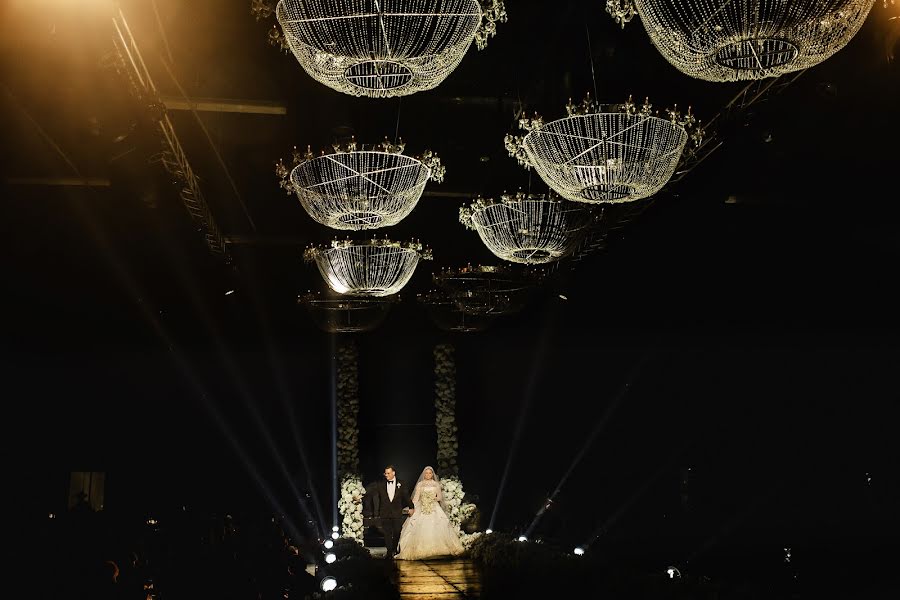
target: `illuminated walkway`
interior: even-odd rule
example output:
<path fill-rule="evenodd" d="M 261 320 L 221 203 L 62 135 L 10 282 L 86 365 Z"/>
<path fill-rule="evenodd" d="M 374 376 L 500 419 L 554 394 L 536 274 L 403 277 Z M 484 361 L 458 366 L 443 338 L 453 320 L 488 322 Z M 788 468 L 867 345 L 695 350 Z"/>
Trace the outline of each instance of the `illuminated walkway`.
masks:
<path fill-rule="evenodd" d="M 480 576 L 471 561 L 463 559 L 447 560 L 405 561 L 397 560 L 398 579 L 397 583 L 401 598 L 405 600 L 461 600 L 465 598 L 478 598 L 480 594 Z"/>

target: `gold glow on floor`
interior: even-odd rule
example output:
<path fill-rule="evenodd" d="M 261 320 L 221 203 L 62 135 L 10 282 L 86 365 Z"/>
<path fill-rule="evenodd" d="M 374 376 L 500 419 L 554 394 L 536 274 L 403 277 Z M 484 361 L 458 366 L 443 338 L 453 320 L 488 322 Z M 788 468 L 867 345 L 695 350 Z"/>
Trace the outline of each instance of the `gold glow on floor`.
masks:
<path fill-rule="evenodd" d="M 465 598 L 476 598 L 480 596 L 480 577 L 478 572 L 469 560 L 456 559 L 458 560 L 396 561 L 398 573 L 398 589 L 403 600 L 461 600 Z"/>

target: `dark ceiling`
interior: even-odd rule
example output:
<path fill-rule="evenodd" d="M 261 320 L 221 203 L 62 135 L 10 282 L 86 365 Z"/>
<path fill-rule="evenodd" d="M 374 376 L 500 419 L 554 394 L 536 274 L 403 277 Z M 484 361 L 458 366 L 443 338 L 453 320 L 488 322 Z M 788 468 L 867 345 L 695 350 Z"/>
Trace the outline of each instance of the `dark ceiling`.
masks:
<path fill-rule="evenodd" d="M 229 249 L 231 263 L 209 252 L 156 156 L 161 151 L 148 106 L 133 99 L 126 82 L 109 66 L 114 30 L 106 2 L 39 1 L 2 4 L 2 148 L 5 346 L 11 393 L 21 399 L 25 426 L 45 430 L 47 452 L 85 443 L 84 461 L 102 461 L 109 444 L 130 447 L 128 431 L 87 443 L 66 427 L 116 415 L 133 431 L 156 439 L 162 430 L 187 445 L 201 417 L 185 415 L 182 434 L 172 433 L 170 420 L 200 388 L 235 388 L 233 366 L 273 351 L 298 390 L 326 395 L 327 385 L 296 383 L 326 370 L 328 339 L 296 305 L 296 294 L 323 287 L 318 271 L 300 261 L 304 246 L 332 239 L 334 233 L 310 220 L 297 201 L 278 188 L 272 164 L 295 146 L 323 147 L 349 133 L 372 143 L 399 132 L 411 151 L 434 149 L 448 168 L 444 184 L 432 185 L 412 215 L 387 233 L 397 239 L 419 238 L 434 249 L 435 263 L 422 265 L 383 327 L 361 340 L 372 362 L 362 372 L 388 371 L 371 395 L 430 394 L 429 343 L 441 337 L 413 296 L 429 288 L 431 268 L 498 262 L 456 218 L 467 198 L 541 184 L 506 156 L 502 141 L 521 109 L 562 117 L 567 99 L 590 91 L 609 103 L 648 95 L 656 105 L 689 105 L 707 121 L 741 90 L 742 85 L 704 83 L 678 73 L 655 51 L 639 21 L 618 29 L 596 0 L 508 3 L 509 20 L 482 53 L 472 48 L 458 69 L 437 90 L 383 101 L 347 97 L 315 83 L 293 59 L 265 42 L 270 22 L 255 22 L 245 1 L 121 1 L 123 11 L 162 96 L 175 98 L 241 100 L 287 107 L 284 115 L 168 111 Z M 678 393 L 655 380 L 646 394 L 703 396 L 710 413 L 698 409 L 689 431 L 710 433 L 719 422 L 744 423 L 742 413 L 717 413 L 721 381 L 740 389 L 746 411 L 761 399 L 794 412 L 776 429 L 787 439 L 791 425 L 804 423 L 810 407 L 784 399 L 824 373 L 841 380 L 817 380 L 813 394 L 897 398 L 889 371 L 897 356 L 897 266 L 900 253 L 898 186 L 900 123 L 900 60 L 888 60 L 898 36 L 897 11 L 877 3 L 861 33 L 841 53 L 745 110 L 730 113 L 715 133 L 724 144 L 608 241 L 605 249 L 558 269 L 523 313 L 502 320 L 486 333 L 459 337 L 461 386 L 475 398 L 492 394 L 498 401 L 460 410 L 475 437 L 495 434 L 483 423 L 500 423 L 506 441 L 521 393 L 554 397 L 551 382 L 564 380 L 575 410 L 599 411 L 597 396 L 610 397 L 648 343 L 667 357 L 649 377 L 670 377 Z M 259 366 L 253 393 L 268 418 L 279 419 L 265 368 Z M 853 435 L 860 436 L 870 421 L 885 434 L 888 413 L 873 405 L 854 419 Z M 184 356 L 205 384 L 192 388 L 179 380 Z M 647 412 L 636 411 L 633 422 L 667 440 L 664 423 L 647 424 Z M 682 418 L 683 404 L 656 407 L 662 420 Z M 302 408 L 312 423 L 327 421 L 320 402 Z M 835 427 L 842 419 L 834 406 L 816 417 Z M 544 417 L 564 428 L 564 413 L 547 405 Z M 48 425 L 43 419 L 47 406 L 64 411 Z M 470 464 L 478 463 L 476 439 L 469 439 Z M 386 348 L 400 349 L 392 366 Z"/>

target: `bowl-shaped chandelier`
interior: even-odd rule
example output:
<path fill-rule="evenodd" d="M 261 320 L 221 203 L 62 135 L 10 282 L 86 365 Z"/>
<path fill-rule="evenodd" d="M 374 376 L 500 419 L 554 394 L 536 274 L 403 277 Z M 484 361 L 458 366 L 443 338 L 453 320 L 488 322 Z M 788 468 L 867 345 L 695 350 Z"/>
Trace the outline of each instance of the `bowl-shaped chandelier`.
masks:
<path fill-rule="evenodd" d="M 316 293 L 308 293 L 298 297 L 298 303 L 306 308 L 315 324 L 322 330 L 329 333 L 354 333 L 370 331 L 382 324 L 398 296 L 389 296 L 384 298 L 360 297 L 329 297 Z"/>
<path fill-rule="evenodd" d="M 275 12 L 287 45 L 310 76 L 327 86 L 349 95 L 381 98 L 401 96 L 435 88 L 457 67 L 474 40 L 480 50 L 495 33 L 497 23 L 507 20 L 503 0 L 280 0 Z"/>
<path fill-rule="evenodd" d="M 402 243 L 384 239 L 374 239 L 364 241 L 336 240 L 329 246 L 308 248 L 304 254 L 306 262 L 315 262 L 322 276 L 330 288 L 337 293 L 358 296 L 382 297 L 395 294 L 403 288 L 412 276 L 420 259 L 431 260 L 431 252 L 418 242 Z"/>
<path fill-rule="evenodd" d="M 483 242 L 494 255 L 507 261 L 524 264 L 541 264 L 555 261 L 571 254 L 585 233 L 591 221 L 591 213 L 585 206 L 566 201 L 553 194 L 529 194 L 519 192 L 513 195 L 503 194 L 499 200 L 479 198 L 469 206 L 460 209 L 460 221 L 464 226 L 477 231 Z"/>
<path fill-rule="evenodd" d="M 648 101 L 640 109 L 630 101 L 621 105 L 599 105 L 587 98 L 581 106 L 568 104 L 568 117 L 546 123 L 538 117 L 520 120 L 520 127 L 528 133 L 523 136 L 507 135 L 506 140 L 507 151 L 527 167 L 533 167 L 548 186 L 565 199 L 588 203 L 612 203 L 629 202 L 651 196 L 661 189 L 674 173 L 690 136 L 687 125 L 694 126 L 696 121 L 689 111 L 683 118 L 676 108 L 671 110 L 669 119 L 655 116 Z"/>
<path fill-rule="evenodd" d="M 433 281 L 457 306 L 462 311 L 470 315 L 503 315 L 516 313 L 525 307 L 529 293 L 543 276 L 543 271 L 526 271 L 514 270 L 505 266 L 468 265 L 460 268 L 446 268 L 433 274 Z"/>
<path fill-rule="evenodd" d="M 433 290 L 427 293 L 418 295 L 418 299 L 426 308 L 429 315 L 436 326 L 443 331 L 458 333 L 470 333 L 484 331 L 493 323 L 496 315 L 488 314 L 476 314 L 472 311 L 461 309 L 458 302 L 454 301 L 444 292 L 440 290 Z"/>
<path fill-rule="evenodd" d="M 355 141 L 342 145 L 333 145 L 334 151 L 316 156 L 309 150 L 304 154 L 295 151 L 292 169 L 288 170 L 280 160 L 276 167 L 276 174 L 282 178 L 281 186 L 289 192 L 293 191 L 308 214 L 319 223 L 338 230 L 358 230 L 378 228 L 397 224 L 415 208 L 428 181 L 442 182 L 446 171 L 437 155 L 428 150 L 418 157 L 403 155 L 404 143 L 394 144 L 386 141 L 369 149 L 357 147 Z"/>
<path fill-rule="evenodd" d="M 875 0 L 678 0 L 607 0 L 607 11 L 623 25 L 638 13 L 655 46 L 669 62 L 685 74 L 704 80 L 722 82 L 773 77 L 815 66 L 842 49 L 858 33 Z"/>

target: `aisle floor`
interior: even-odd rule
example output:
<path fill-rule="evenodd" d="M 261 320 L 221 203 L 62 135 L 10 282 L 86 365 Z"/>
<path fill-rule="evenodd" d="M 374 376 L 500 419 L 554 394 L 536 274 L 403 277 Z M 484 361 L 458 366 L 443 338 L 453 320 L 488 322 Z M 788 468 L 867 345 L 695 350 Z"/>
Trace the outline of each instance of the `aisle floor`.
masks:
<path fill-rule="evenodd" d="M 469 560 L 461 559 L 452 560 L 396 561 L 398 572 L 398 589 L 403 600 L 459 600 L 480 597 L 480 574 Z"/>

